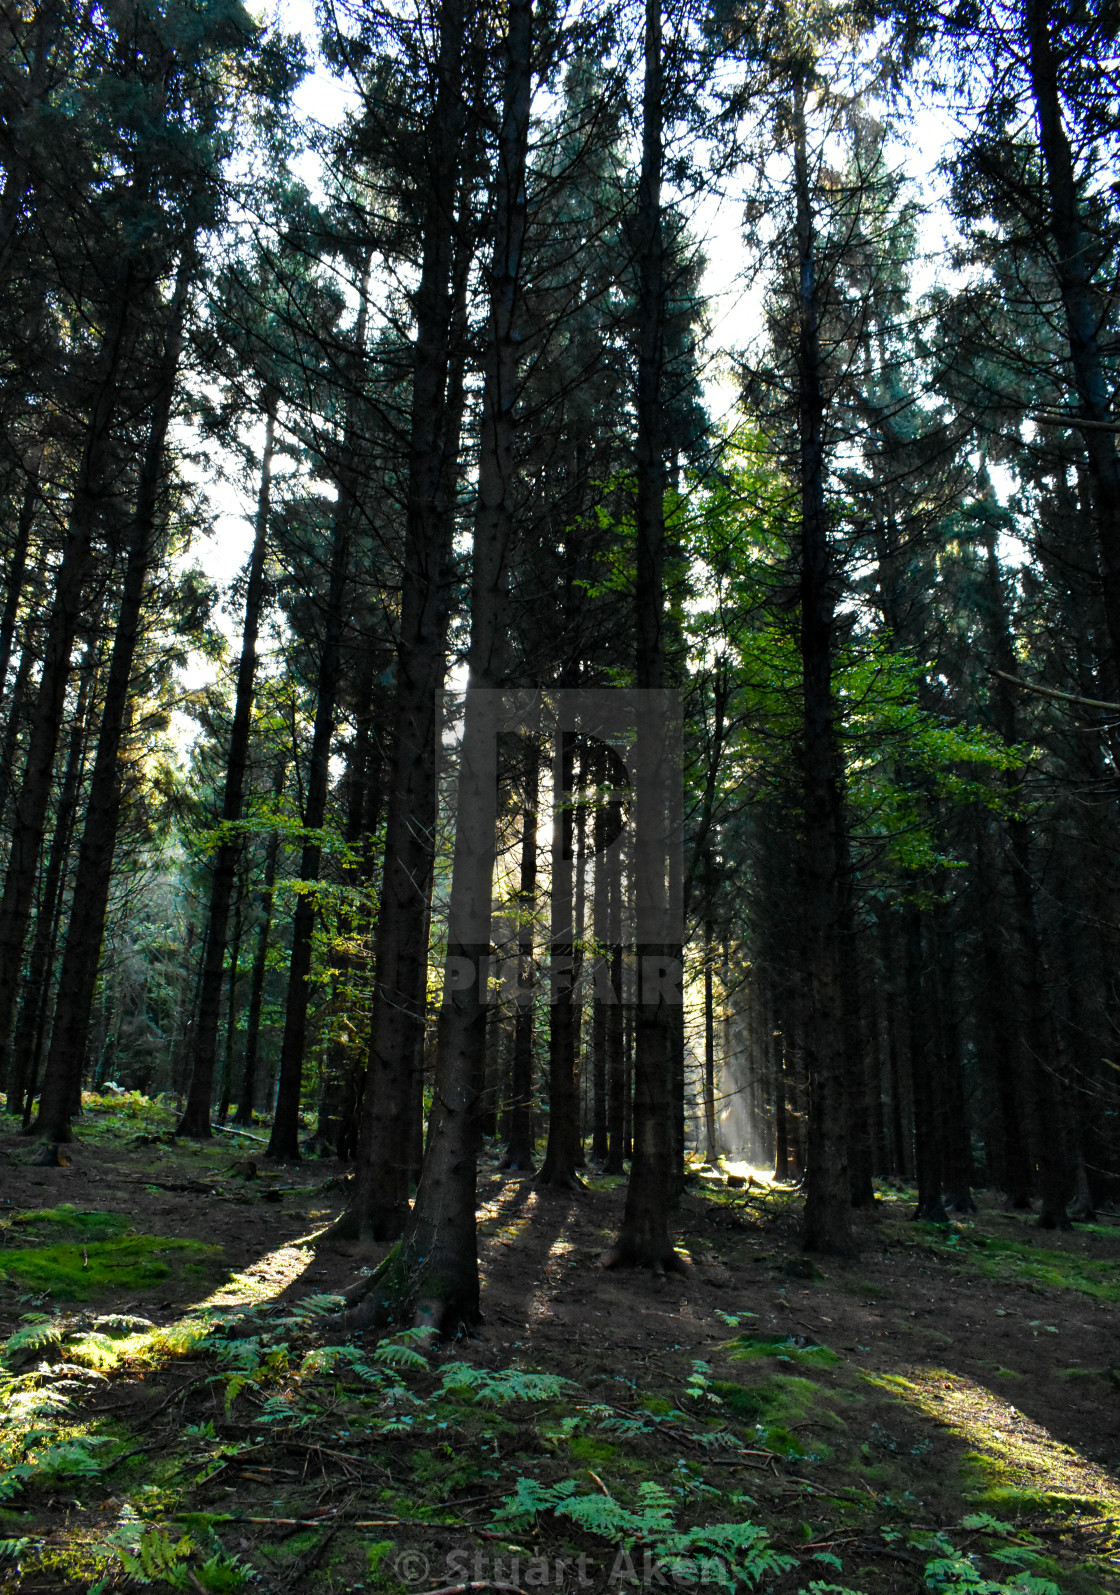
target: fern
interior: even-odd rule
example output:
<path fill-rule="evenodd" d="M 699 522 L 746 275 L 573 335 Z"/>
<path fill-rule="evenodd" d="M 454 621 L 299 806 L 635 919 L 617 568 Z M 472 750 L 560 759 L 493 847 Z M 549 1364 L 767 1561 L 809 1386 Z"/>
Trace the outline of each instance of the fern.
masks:
<path fill-rule="evenodd" d="M 146 1531 L 137 1542 L 134 1554 L 122 1546 L 118 1551 L 125 1573 L 140 1584 L 147 1585 L 161 1581 L 176 1589 L 189 1589 L 189 1576 L 186 1564 L 195 1545 L 189 1535 L 185 1535 L 175 1543 L 165 1531 L 154 1527 Z"/>
<path fill-rule="evenodd" d="M 560 1376 L 515 1369 L 494 1371 L 456 1362 L 443 1370 L 441 1393 L 447 1395 L 473 1394 L 475 1400 L 489 1405 L 505 1405 L 514 1401 L 541 1402 L 557 1400 L 573 1389 L 572 1382 Z"/>
<path fill-rule="evenodd" d="M 968 1556 L 955 1554 L 948 1557 L 935 1559 L 926 1564 L 924 1576 L 927 1588 L 939 1595 L 1060 1595 L 1059 1587 L 1051 1581 L 1022 1570 L 1006 1581 L 988 1580 Z"/>
<path fill-rule="evenodd" d="M 284 1327 L 304 1332 L 314 1329 L 324 1318 L 340 1312 L 345 1306 L 344 1298 L 340 1295 L 325 1293 L 317 1293 L 302 1299 L 292 1306 L 278 1323 Z"/>
<path fill-rule="evenodd" d="M 435 1331 L 430 1327 L 425 1326 L 402 1331 L 392 1339 L 380 1342 L 374 1350 L 373 1358 L 376 1363 L 392 1368 L 427 1371 L 429 1366 L 427 1358 L 415 1347 L 419 1345 L 428 1348 L 431 1344 Z"/>
<path fill-rule="evenodd" d="M 796 1566 L 796 1559 L 772 1549 L 766 1529 L 750 1523 L 721 1523 L 679 1529 L 674 1526 L 675 1499 L 669 1490 L 649 1480 L 638 1486 L 636 1508 L 628 1508 L 606 1492 L 577 1494 L 577 1485 L 570 1479 L 552 1487 L 521 1477 L 514 1494 L 506 1498 L 492 1518 L 496 1527 L 530 1526 L 539 1514 L 549 1512 L 617 1545 L 627 1554 L 637 1542 L 652 1550 L 658 1558 L 676 1560 L 683 1575 L 695 1574 L 697 1553 L 708 1553 L 704 1574 L 731 1589 L 737 1580 L 755 1585 L 765 1576 L 776 1576 Z"/>
<path fill-rule="evenodd" d="M 42 1314 L 25 1315 L 24 1327 L 17 1329 L 3 1345 L 3 1356 L 6 1360 L 11 1354 L 32 1352 L 62 1342 L 64 1331 L 63 1319 Z"/>
<path fill-rule="evenodd" d="M 30 1539 L 25 1537 L 16 1539 L 0 1539 L 0 1561 L 16 1561 L 35 1543 Z"/>
<path fill-rule="evenodd" d="M 712 1383 L 708 1376 L 711 1371 L 710 1364 L 700 1359 L 693 1359 L 692 1371 L 687 1382 L 685 1390 L 686 1395 L 693 1400 L 704 1401 L 717 1405 L 723 1405 L 723 1399 L 712 1387 Z"/>

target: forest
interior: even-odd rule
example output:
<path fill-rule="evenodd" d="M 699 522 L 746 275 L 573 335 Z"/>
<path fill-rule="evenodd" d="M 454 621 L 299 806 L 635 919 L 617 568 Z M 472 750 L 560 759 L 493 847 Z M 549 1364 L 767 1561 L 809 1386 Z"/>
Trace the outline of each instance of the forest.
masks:
<path fill-rule="evenodd" d="M 0 1161 L 0 1400 L 4 1405 L 0 1589 L 499 1589 L 665 1583 L 781 1591 L 1098 1592 L 1118 1588 L 1115 1303 L 1120 1297 L 1120 411 L 1120 12 L 1114 0 L 479 0 L 339 0 L 258 17 L 236 0 L 19 0 L 0 23 Z"/>

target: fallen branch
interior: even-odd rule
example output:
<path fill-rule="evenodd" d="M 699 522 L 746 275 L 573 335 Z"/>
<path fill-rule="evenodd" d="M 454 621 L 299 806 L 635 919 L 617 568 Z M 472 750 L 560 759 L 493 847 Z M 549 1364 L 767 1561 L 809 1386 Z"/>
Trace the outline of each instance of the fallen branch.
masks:
<path fill-rule="evenodd" d="M 268 1138 L 253 1134 L 239 1128 L 226 1126 L 219 1124 L 211 1123 L 211 1130 L 230 1135 L 239 1136 L 266 1146 L 270 1143 Z"/>

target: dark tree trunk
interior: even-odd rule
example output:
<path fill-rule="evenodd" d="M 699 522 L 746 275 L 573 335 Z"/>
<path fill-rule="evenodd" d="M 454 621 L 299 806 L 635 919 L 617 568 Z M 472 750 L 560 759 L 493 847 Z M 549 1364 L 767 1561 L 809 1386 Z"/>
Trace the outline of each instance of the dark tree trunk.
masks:
<path fill-rule="evenodd" d="M 256 1090 L 261 1020 L 273 908 L 274 890 L 280 844 L 280 833 L 275 829 L 269 838 L 266 854 L 264 878 L 260 895 L 260 921 L 251 979 L 244 1051 L 242 1079 L 238 1109 L 233 1121 L 235 1125 L 251 1125 L 254 1121 L 253 1114 Z M 274 800 L 278 800 L 283 790 L 286 768 L 282 763 L 277 769 L 273 791 Z"/>
<path fill-rule="evenodd" d="M 221 815 L 221 838 L 212 867 L 199 996 L 198 1016 L 192 1035 L 192 1073 L 186 1106 L 176 1134 L 198 1138 L 210 1137 L 210 1117 L 229 912 L 243 841 L 234 829 L 242 819 L 256 669 L 256 646 L 264 598 L 272 467 L 275 448 L 275 400 L 270 400 L 266 409 L 266 428 L 252 549 L 249 562 L 245 610 Z"/>
<path fill-rule="evenodd" d="M 237 995 L 243 922 L 243 909 L 245 893 L 245 881 L 242 875 L 235 900 L 233 933 L 231 938 L 226 1011 L 226 1032 L 218 1107 L 218 1123 L 226 1125 L 232 1096 L 233 1063 L 237 1025 Z"/>
<path fill-rule="evenodd" d="M 35 1055 L 35 1043 L 48 989 L 65 883 L 64 872 L 68 863 L 81 785 L 89 726 L 87 722 L 88 704 L 96 660 L 96 641 L 90 644 L 80 672 L 80 685 L 70 732 L 66 767 L 59 797 L 21 1003 L 14 1034 L 10 1074 L 7 1089 L 7 1112 L 27 1118 L 37 1087 L 38 1061 Z"/>
<path fill-rule="evenodd" d="M 1049 224 L 1054 247 L 1048 256 L 1058 279 L 1066 320 L 1070 365 L 1083 421 L 1082 438 L 1087 462 L 1091 502 L 1100 556 L 1100 572 L 1114 671 L 1120 668 L 1120 470 L 1099 308 L 1102 289 L 1092 282 L 1090 240 L 1083 225 L 1070 139 L 1063 121 L 1059 70 L 1050 31 L 1055 12 L 1046 0 L 1024 0 L 1024 16 L 1028 55 L 1027 60 L 1035 106 L 1050 215 Z"/>
<path fill-rule="evenodd" d="M 1041 1228 L 1068 1229 L 1072 1226 L 1065 1207 L 1072 1194 L 1071 1172 L 1063 1143 L 1062 1124 L 1053 1073 L 1059 1055 L 1052 1006 L 1047 999 L 1047 980 L 1035 907 L 1035 887 L 1029 825 L 1015 811 L 1006 822 L 1012 891 L 1015 914 L 1021 1048 L 1025 1060 L 1041 1205 L 1038 1222 Z M 1014 676 L 1016 664 L 993 534 L 988 536 L 986 550 L 986 593 L 989 628 L 999 670 Z M 1000 734 L 1010 746 L 1019 742 L 1016 709 L 1006 680 L 995 677 L 992 689 L 992 705 Z M 1015 771 L 1007 771 L 1006 782 L 1013 795 L 1017 784 Z"/>
<path fill-rule="evenodd" d="M 0 693 L 6 682 L 12 653 L 17 617 L 25 583 L 30 537 L 39 500 L 37 472 L 30 472 L 26 480 L 14 546 L 5 579 L 5 601 L 0 623 Z"/>
<path fill-rule="evenodd" d="M 554 765 L 554 804 L 551 895 L 548 1092 L 549 1096 L 548 1136 L 544 1161 L 537 1182 L 543 1186 L 570 1188 L 580 1185 L 577 1169 L 580 1148 L 579 1113 L 575 1071 L 576 1017 L 572 988 L 578 976 L 574 918 L 574 788 L 575 738 L 571 732 L 558 732 L 557 756 Z"/>
<path fill-rule="evenodd" d="M 932 908 L 937 957 L 937 1003 L 941 1085 L 940 1102 L 942 1113 L 941 1135 L 944 1152 L 944 1191 L 947 1208 L 959 1213 L 976 1213 L 976 1205 L 971 1192 L 974 1176 L 968 1109 L 961 1051 L 960 1005 L 955 978 L 953 927 L 950 922 L 948 905 L 944 895 Z M 947 883 L 941 882 L 943 894 Z"/>
<path fill-rule="evenodd" d="M 784 1032 L 775 1036 L 775 1147 L 774 1180 L 783 1183 L 788 1182 L 791 1176 L 790 1139 L 788 1119 L 788 1091 L 786 1057 L 786 1038 Z"/>
<path fill-rule="evenodd" d="M 872 1119 L 868 1091 L 868 1069 L 861 983 L 860 947 L 852 901 L 850 859 L 844 858 L 845 885 L 842 915 L 841 999 L 845 1044 L 845 1093 L 847 1108 L 848 1179 L 851 1205 L 856 1208 L 874 1205 L 875 1197 L 872 1175 Z"/>
<path fill-rule="evenodd" d="M 39 651 L 33 627 L 29 625 L 24 640 L 11 695 L 8 701 L 3 745 L 0 749 L 0 820 L 4 816 L 10 792 L 12 772 L 15 764 L 20 734 L 28 714 L 30 697 L 32 707 L 34 699 L 30 690 L 33 668 L 38 658 Z"/>
<path fill-rule="evenodd" d="M 537 883 L 537 848 L 539 785 L 539 750 L 534 740 L 524 739 L 524 780 L 518 906 L 518 1003 L 515 1013 L 508 1126 L 508 1143 L 502 1166 L 513 1171 L 533 1173 L 532 1082 L 535 1008 L 535 979 L 533 939 Z"/>
<path fill-rule="evenodd" d="M 709 907 L 704 919 L 704 1072 L 703 1095 L 705 1146 L 704 1162 L 714 1168 L 718 1165 L 715 1098 L 715 1017 L 713 960 L 714 956 L 713 926 Z"/>
<path fill-rule="evenodd" d="M 526 215 L 525 177 L 531 92 L 532 0 L 510 0 L 507 12 L 506 66 L 495 190 L 495 237 L 490 286 L 490 337 L 483 398 L 472 566 L 468 686 L 462 742 L 448 936 L 448 982 L 439 1018 L 433 1100 L 417 1197 L 401 1240 L 402 1283 L 399 1310 L 443 1333 L 473 1326 L 480 1316 L 476 1224 L 477 1136 L 488 1017 L 486 973 L 491 951 L 492 882 L 496 847 L 498 718 L 489 694 L 503 679 L 508 570 L 515 520 L 515 445 L 520 378 L 519 308 Z M 451 970 L 470 970 L 470 980 L 453 986 Z"/>
<path fill-rule="evenodd" d="M 604 1172 L 620 1176 L 624 1171 L 624 1164 L 628 1102 L 628 1073 L 625 1043 L 625 1014 L 623 998 L 623 952 L 619 939 L 621 884 L 617 872 L 612 872 L 610 886 L 611 902 L 609 911 L 612 928 L 612 941 L 610 949 L 610 983 L 616 998 L 615 1003 L 608 1007 L 606 1018 L 607 1114 L 608 1149 Z"/>
<path fill-rule="evenodd" d="M 638 194 L 637 299 L 637 465 L 635 621 L 638 762 L 642 772 L 635 795 L 635 828 L 639 839 L 664 835 L 668 803 L 667 781 L 681 778 L 679 771 L 664 772 L 661 716 L 653 695 L 664 687 L 666 659 L 664 573 L 666 535 L 664 518 L 665 468 L 663 393 L 665 299 L 662 200 L 665 85 L 660 0 L 645 0 L 642 152 Z M 654 997 L 647 988 L 644 970 L 679 959 L 680 948 L 664 941 L 665 910 L 647 868 L 635 869 L 638 988 L 634 1013 L 634 1091 L 632 1109 L 632 1161 L 620 1235 L 605 1260 L 610 1264 L 647 1266 L 658 1272 L 682 1266 L 671 1241 L 670 1221 L 679 1193 L 679 1106 L 675 1101 L 675 1016 L 660 981 Z M 649 934 L 659 918 L 663 921 L 662 936 Z M 669 837 L 670 860 L 675 840 Z"/>
<path fill-rule="evenodd" d="M 366 648 L 356 695 L 358 705 L 354 737 L 349 747 L 344 782 L 346 790 L 346 817 L 343 838 L 355 857 L 344 866 L 343 883 L 355 893 L 369 882 L 372 870 L 372 844 L 380 816 L 383 771 L 380 746 L 373 732 L 375 650 Z M 332 1148 L 339 1157 L 351 1161 L 357 1148 L 364 1054 L 359 1065 L 358 1050 L 351 1042 L 352 1028 L 347 1026 L 344 1034 L 336 1032 L 328 1052 L 314 1140 L 321 1149 Z M 366 927 L 357 921 L 354 905 L 346 904 L 339 909 L 330 960 L 333 1005 L 337 1008 L 365 960 L 351 949 L 355 936 L 364 937 Z"/>
<path fill-rule="evenodd" d="M 476 1324 L 479 1314 L 476 1214 L 478 1109 L 484 1069 L 497 794 L 497 725 L 491 700 L 484 693 L 501 683 L 507 577 L 514 520 L 514 444 L 519 384 L 518 310 L 525 217 L 524 173 L 528 133 L 532 17 L 530 0 L 513 0 L 508 9 L 506 68 L 494 198 L 495 237 L 490 276 L 490 329 L 482 408 L 471 584 L 471 627 L 448 935 L 448 977 L 437 1032 L 433 1099 L 415 1205 L 406 1219 L 407 1190 L 397 1151 L 395 1179 L 377 1165 L 377 1141 L 366 1118 L 359 1171 L 359 1223 L 375 1235 L 402 1232 L 397 1311 L 444 1332 Z M 376 1003 L 367 1096 L 376 1117 L 400 1120 L 406 1063 L 415 1069 L 420 1031 L 405 1060 L 387 1058 Z M 448 94 L 446 137 L 461 123 L 458 50 L 464 24 L 461 10 L 445 2 L 442 20 L 446 42 L 454 52 L 438 91 Z M 446 532 L 433 516 L 422 549 L 446 556 Z M 437 303 L 452 304 L 445 286 L 452 278 L 450 254 L 432 283 Z M 470 969 L 470 979 L 452 990 L 451 969 Z M 444 173 L 455 171 L 455 153 L 449 149 Z M 454 323 L 439 319 L 445 340 Z M 443 352 L 443 382 L 449 368 Z M 383 978 L 379 952 L 378 989 Z"/>
<path fill-rule="evenodd" d="M 462 408 L 461 366 L 454 346 L 465 285 L 463 262 L 457 255 L 460 142 L 464 135 L 463 69 L 465 15 L 463 0 L 442 0 L 437 91 L 427 132 L 430 169 L 437 179 L 426 195 L 423 257 L 417 293 L 405 538 L 384 854 L 376 938 L 368 1068 L 363 1095 L 354 1199 L 339 1229 L 377 1241 L 399 1237 L 409 1210 L 409 1185 L 420 1137 L 429 912 L 436 813 L 437 696 L 443 686 L 452 560 L 452 526 L 447 489 L 456 469 Z"/>
<path fill-rule="evenodd" d="M 822 358 L 820 348 L 814 231 L 809 182 L 804 80 L 799 76 L 794 86 L 793 143 L 798 263 L 798 413 L 801 516 L 800 571 L 800 645 L 803 683 L 802 776 L 804 907 L 807 941 L 808 998 L 802 1033 L 810 1091 L 806 1194 L 802 1240 L 805 1249 L 840 1254 L 851 1250 L 850 1195 L 846 1145 L 846 1054 L 840 989 L 841 919 L 844 885 L 841 875 L 844 822 L 832 679 L 835 613 L 835 577 L 827 530 L 824 483 Z"/>
<path fill-rule="evenodd" d="M 943 1150 L 940 1138 L 936 1101 L 937 1083 L 930 1009 L 930 987 L 923 947 L 923 921 L 920 909 L 911 903 L 906 910 L 906 984 L 918 1197 L 915 1218 L 937 1223 L 949 1222 L 943 1200 Z"/>
<path fill-rule="evenodd" d="M 344 624 L 344 598 L 350 563 L 353 482 L 348 473 L 354 462 L 347 457 L 347 476 L 339 481 L 322 640 L 316 687 L 316 704 L 303 819 L 305 834 L 299 869 L 300 888 L 293 917 L 287 997 L 274 1122 L 266 1156 L 285 1161 L 299 1160 L 299 1114 L 308 1013 L 310 1004 L 314 925 L 318 907 L 317 885 L 321 862 L 321 832 L 325 817 L 330 780 L 330 753 L 334 730 Z M 364 313 L 360 318 L 358 346 L 363 347 Z"/>
<path fill-rule="evenodd" d="M 113 424 L 121 398 L 119 377 L 130 317 L 134 275 L 131 261 L 122 263 L 116 308 L 103 340 L 61 559 L 55 575 L 54 593 L 44 641 L 40 679 L 30 729 L 22 782 L 14 807 L 8 866 L 0 906 L 0 1078 L 6 1078 L 12 1022 L 50 794 L 53 765 L 64 715 L 74 639 L 85 610 L 86 587 L 93 567 L 94 539 L 107 504 Z"/>
<path fill-rule="evenodd" d="M 59 985 L 63 998 L 53 1026 L 36 1126 L 37 1131 L 53 1142 L 71 1140 L 70 1115 L 79 1099 L 105 924 L 121 807 L 120 750 L 130 716 L 132 671 L 156 548 L 165 448 L 181 348 L 187 298 L 195 263 L 193 247 L 184 248 L 177 276 L 152 405 L 148 438 L 140 472 L 134 516 L 106 683 L 95 757 L 91 773 Z"/>

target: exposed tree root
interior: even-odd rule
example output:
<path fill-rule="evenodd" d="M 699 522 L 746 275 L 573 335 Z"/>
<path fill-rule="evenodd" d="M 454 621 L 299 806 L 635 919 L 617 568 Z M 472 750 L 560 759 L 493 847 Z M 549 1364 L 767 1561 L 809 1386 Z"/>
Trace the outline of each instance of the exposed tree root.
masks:
<path fill-rule="evenodd" d="M 690 1271 L 689 1264 L 670 1246 L 649 1250 L 620 1241 L 599 1257 L 598 1266 L 604 1269 L 631 1267 L 648 1269 L 656 1275 L 677 1274 L 687 1275 Z"/>

